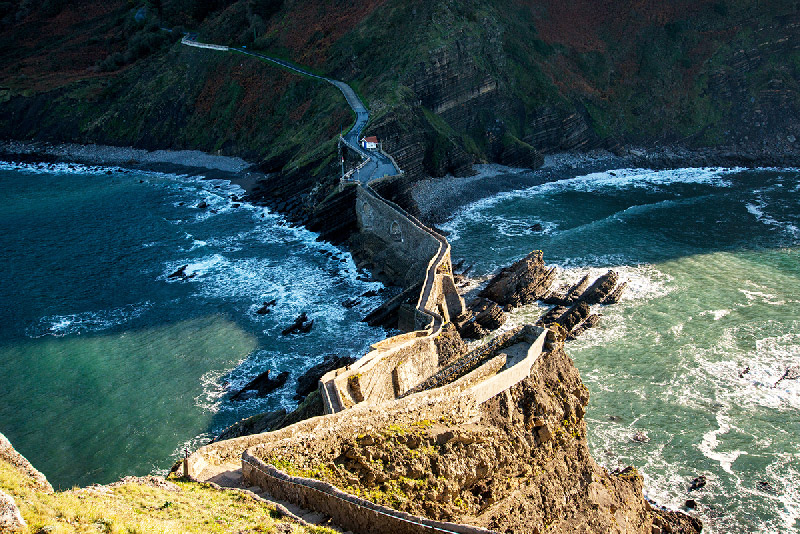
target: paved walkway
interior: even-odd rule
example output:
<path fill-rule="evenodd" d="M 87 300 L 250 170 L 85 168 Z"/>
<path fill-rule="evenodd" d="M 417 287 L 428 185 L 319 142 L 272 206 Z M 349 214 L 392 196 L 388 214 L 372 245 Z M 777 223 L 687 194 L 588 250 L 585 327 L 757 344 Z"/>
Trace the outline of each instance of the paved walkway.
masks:
<path fill-rule="evenodd" d="M 344 531 L 339 527 L 328 522 L 330 518 L 323 514 L 305 509 L 287 501 L 277 500 L 258 486 L 246 486 L 242 476 L 241 462 L 237 464 L 226 464 L 210 467 L 203 471 L 196 479 L 200 482 L 209 482 L 214 483 L 224 488 L 243 489 L 250 491 L 266 501 L 282 506 L 295 516 L 308 524 L 324 526 L 340 532 Z"/>
<path fill-rule="evenodd" d="M 378 151 L 364 150 L 359 145 L 359 140 L 362 132 L 369 120 L 369 111 L 355 92 L 348 84 L 342 81 L 320 76 L 290 62 L 241 48 L 204 44 L 188 38 L 183 38 L 182 44 L 195 47 L 208 48 L 221 51 L 231 51 L 259 58 L 283 68 L 302 75 L 330 83 L 340 90 L 356 116 L 356 121 L 354 125 L 343 137 L 346 142 L 364 158 L 371 160 L 355 174 L 353 178 L 363 183 L 382 177 L 400 174 L 400 169 L 396 167 L 390 158 Z"/>

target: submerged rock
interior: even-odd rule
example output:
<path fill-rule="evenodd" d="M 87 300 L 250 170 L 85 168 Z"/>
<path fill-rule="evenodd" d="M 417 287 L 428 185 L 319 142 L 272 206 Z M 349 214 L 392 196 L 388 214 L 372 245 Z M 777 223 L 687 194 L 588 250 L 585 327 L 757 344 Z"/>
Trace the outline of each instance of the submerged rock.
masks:
<path fill-rule="evenodd" d="M 699 475 L 698 477 L 694 478 L 691 482 L 689 487 L 689 491 L 699 490 L 705 486 L 707 482 L 705 475 Z"/>
<path fill-rule="evenodd" d="M 362 302 L 358 299 L 353 298 L 351 299 L 346 299 L 346 300 L 342 302 L 342 306 L 346 308 L 346 309 L 350 309 L 360 304 Z"/>
<path fill-rule="evenodd" d="M 287 336 L 296 333 L 309 333 L 313 326 L 314 320 L 309 320 L 306 313 L 304 311 L 301 315 L 296 318 L 293 324 L 286 328 L 282 331 L 282 335 Z"/>
<path fill-rule="evenodd" d="M 188 280 L 197 276 L 197 273 L 186 274 L 186 269 L 188 268 L 188 264 L 182 266 L 172 273 L 168 275 L 167 279 L 175 279 Z"/>
<path fill-rule="evenodd" d="M 282 372 L 275 378 L 270 377 L 271 370 L 267 370 L 259 375 L 238 392 L 231 397 L 231 400 L 239 400 L 244 398 L 246 392 L 255 391 L 257 396 L 264 396 L 284 385 L 288 378 L 290 373 L 287 371 Z"/>
<path fill-rule="evenodd" d="M 271 308 L 275 306 L 277 302 L 276 299 L 274 299 L 268 302 L 264 302 L 262 306 L 256 311 L 256 314 L 260 315 L 264 315 L 270 312 Z"/>

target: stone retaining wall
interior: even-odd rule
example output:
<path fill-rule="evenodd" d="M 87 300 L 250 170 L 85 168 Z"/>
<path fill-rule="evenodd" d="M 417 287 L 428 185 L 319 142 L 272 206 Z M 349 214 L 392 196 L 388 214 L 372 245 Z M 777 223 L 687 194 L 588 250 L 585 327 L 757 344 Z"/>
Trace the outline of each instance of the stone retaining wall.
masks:
<path fill-rule="evenodd" d="M 438 239 L 423 226 L 417 224 L 404 213 L 364 187 L 360 187 L 357 194 L 356 207 L 357 220 L 361 231 L 376 235 L 390 247 L 396 255 L 406 259 L 410 265 L 409 270 L 397 282 L 402 285 L 409 286 L 424 278 L 426 269 L 430 260 L 437 255 L 442 244 Z"/>
<path fill-rule="evenodd" d="M 188 37 L 184 37 L 181 42 L 181 43 L 185 45 L 194 47 L 199 48 L 209 49 L 221 51 L 228 51 L 229 47 L 227 46 L 211 44 L 201 43 L 194 41 L 188 39 Z"/>
<path fill-rule="evenodd" d="M 494 532 L 479 527 L 436 521 L 406 513 L 373 503 L 344 492 L 329 484 L 316 480 L 291 476 L 263 462 L 249 451 L 244 452 L 242 458 L 242 469 L 244 480 L 249 484 L 267 489 L 273 497 L 292 502 L 299 506 L 330 516 L 337 525 L 361 534 L 382 534 L 387 533 L 408 534 L 447 533 L 474 534 L 490 534 Z"/>

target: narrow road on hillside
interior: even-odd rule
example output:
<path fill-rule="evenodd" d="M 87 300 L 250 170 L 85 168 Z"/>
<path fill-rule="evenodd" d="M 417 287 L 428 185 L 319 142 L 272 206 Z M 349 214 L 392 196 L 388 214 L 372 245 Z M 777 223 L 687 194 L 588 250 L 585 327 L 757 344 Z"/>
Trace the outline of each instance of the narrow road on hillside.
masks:
<path fill-rule="evenodd" d="M 356 115 L 356 121 L 354 125 L 343 137 L 345 143 L 369 162 L 353 175 L 354 179 L 365 184 L 378 178 L 400 174 L 400 170 L 389 157 L 380 151 L 363 149 L 359 144 L 359 138 L 369 119 L 369 111 L 355 92 L 347 83 L 315 74 L 285 60 L 268 56 L 242 48 L 219 45 L 211 45 L 215 50 L 224 51 L 232 51 L 258 58 L 299 74 L 330 83 L 339 89 L 344 96 L 346 101 Z M 180 42 L 185 45 L 202 48 L 210 48 L 205 43 L 201 43 L 187 37 Z"/>

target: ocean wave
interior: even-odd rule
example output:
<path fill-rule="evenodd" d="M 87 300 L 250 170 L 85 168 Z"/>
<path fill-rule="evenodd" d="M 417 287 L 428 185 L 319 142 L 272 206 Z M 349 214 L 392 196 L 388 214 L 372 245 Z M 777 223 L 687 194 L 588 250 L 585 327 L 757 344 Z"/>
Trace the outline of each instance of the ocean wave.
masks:
<path fill-rule="evenodd" d="M 134 174 L 138 177 L 165 179 L 185 179 L 189 175 L 179 174 L 163 173 L 158 171 L 132 170 L 118 166 L 91 165 L 75 163 L 56 163 L 36 162 L 32 163 L 0 161 L 0 170 L 11 171 L 20 171 L 38 174 L 75 174 L 98 175 L 106 175 L 118 173 L 127 174 Z"/>
<path fill-rule="evenodd" d="M 84 312 L 75 314 L 54 315 L 43 317 L 26 329 L 26 335 L 31 338 L 38 338 L 46 336 L 62 337 L 70 335 L 79 335 L 84 333 L 101 331 L 116 326 L 124 324 L 140 316 L 153 306 L 151 302 L 133 304 L 108 310 Z"/>
<path fill-rule="evenodd" d="M 767 213 L 769 207 L 766 200 L 761 195 L 757 195 L 744 204 L 748 212 L 755 217 L 757 221 L 761 222 L 762 224 L 776 228 L 788 235 L 794 238 L 800 238 L 800 228 L 792 222 L 784 221 L 780 221 Z"/>

